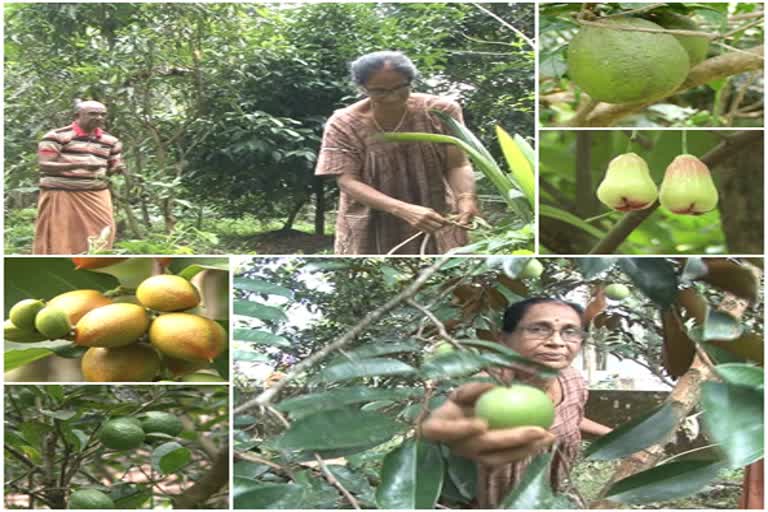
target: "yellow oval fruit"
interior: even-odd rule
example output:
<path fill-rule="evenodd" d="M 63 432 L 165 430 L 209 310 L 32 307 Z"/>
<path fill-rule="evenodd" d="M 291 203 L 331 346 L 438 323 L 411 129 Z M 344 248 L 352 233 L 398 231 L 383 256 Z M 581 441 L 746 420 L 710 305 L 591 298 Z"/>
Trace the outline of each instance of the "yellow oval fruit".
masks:
<path fill-rule="evenodd" d="M 17 326 L 9 319 L 4 322 L 4 340 L 9 342 L 22 343 L 33 343 L 47 340 L 48 338 L 40 333 L 32 330 L 23 329 Z"/>
<path fill-rule="evenodd" d="M 126 346 L 113 348 L 95 347 L 87 349 L 81 361 L 81 368 L 84 378 L 89 382 L 151 382 L 158 374 L 161 367 L 160 357 L 151 346 L 143 343 L 137 343 Z"/>
<path fill-rule="evenodd" d="M 218 323 L 203 317 L 187 313 L 169 313 L 158 317 L 152 322 L 149 331 L 149 340 L 159 351 L 165 355 L 187 361 L 211 361 L 226 349 L 227 341 L 226 332 Z"/>
<path fill-rule="evenodd" d="M 112 303 L 112 301 L 97 290 L 85 289 L 62 293 L 47 302 L 47 306 L 51 307 L 55 307 L 68 313 L 70 323 L 74 325 L 88 312 L 96 308 Z"/>
<path fill-rule="evenodd" d="M 67 312 L 61 309 L 49 305 L 39 311 L 35 318 L 35 330 L 46 336 L 47 339 L 58 339 L 63 338 L 71 332 L 72 328 Z"/>
<path fill-rule="evenodd" d="M 80 346 L 97 347 L 117 347 L 127 345 L 135 342 L 146 333 L 150 323 L 148 314 L 142 306 L 126 303 L 116 303 L 97 308 L 84 315 L 77 324 L 75 330 L 75 343 Z"/>
<path fill-rule="evenodd" d="M 46 306 L 43 301 L 35 299 L 25 299 L 16 303 L 9 311 L 9 317 L 12 323 L 21 329 L 30 330 L 34 330 L 35 318 L 38 312 Z"/>
<path fill-rule="evenodd" d="M 136 294 L 138 300 L 146 307 L 157 311 L 168 312 L 186 310 L 196 307 L 200 302 L 200 296 L 198 290 L 187 280 L 177 275 L 156 275 L 145 280 L 137 287 Z"/>

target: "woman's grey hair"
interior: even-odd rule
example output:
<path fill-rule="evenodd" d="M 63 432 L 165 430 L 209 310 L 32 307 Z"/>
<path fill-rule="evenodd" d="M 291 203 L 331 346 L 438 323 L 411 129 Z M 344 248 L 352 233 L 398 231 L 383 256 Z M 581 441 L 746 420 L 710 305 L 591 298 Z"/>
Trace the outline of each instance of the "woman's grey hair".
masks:
<path fill-rule="evenodd" d="M 361 56 L 350 64 L 351 77 L 353 82 L 359 86 L 364 86 L 368 81 L 373 73 L 380 70 L 386 66 L 402 74 L 411 82 L 417 78 L 418 72 L 412 61 L 406 56 L 400 52 L 392 51 L 377 51 Z"/>

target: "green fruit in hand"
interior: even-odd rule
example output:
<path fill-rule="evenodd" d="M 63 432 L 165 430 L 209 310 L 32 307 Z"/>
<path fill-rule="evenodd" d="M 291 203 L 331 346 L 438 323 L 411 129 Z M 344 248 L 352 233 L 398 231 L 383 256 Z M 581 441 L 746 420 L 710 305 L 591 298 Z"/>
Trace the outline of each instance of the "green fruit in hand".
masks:
<path fill-rule="evenodd" d="M 538 426 L 547 430 L 553 423 L 555 412 L 553 403 L 546 393 L 534 387 L 523 385 L 513 385 L 509 387 L 496 387 L 481 395 L 475 404 L 475 416 L 485 420 L 491 429 L 499 429 L 529 426 Z"/>
<path fill-rule="evenodd" d="M 651 178 L 649 169 L 644 159 L 634 153 L 628 153 L 617 156 L 610 162 L 604 178 L 597 190 L 597 197 L 601 202 L 612 209 L 625 212 L 644 209 L 650 207 L 656 199 L 658 194 L 656 185 Z"/>
<path fill-rule="evenodd" d="M 86 381 L 91 382 L 150 382 L 159 374 L 161 367 L 160 358 L 155 350 L 149 345 L 142 343 L 136 343 L 125 346 L 109 348 L 99 347 L 88 348 L 81 361 L 81 370 Z"/>
<path fill-rule="evenodd" d="M 227 380 L 217 375 L 209 373 L 200 372 L 198 373 L 192 373 L 181 377 L 181 382 L 227 382 Z"/>
<path fill-rule="evenodd" d="M 36 331 L 23 329 L 18 327 L 9 319 L 4 322 L 4 340 L 9 342 L 22 343 L 33 343 L 47 340 L 47 337 Z"/>
<path fill-rule="evenodd" d="M 536 259 L 530 259 L 526 265 L 518 276 L 520 278 L 538 278 L 543 272 L 544 268 L 542 264 Z"/>
<path fill-rule="evenodd" d="M 149 330 L 149 337 L 151 344 L 164 355 L 188 361 L 211 361 L 226 349 L 227 343 L 226 331 L 217 323 L 207 318 L 187 313 L 169 313 L 157 317 L 152 323 Z"/>
<path fill-rule="evenodd" d="M 136 422 L 131 419 L 123 418 L 117 418 L 108 421 L 102 425 L 99 434 L 99 440 L 108 448 L 119 450 L 135 449 L 141 446 L 145 438 L 145 434 L 142 428 L 137 426 Z"/>
<path fill-rule="evenodd" d="M 680 155 L 668 166 L 660 190 L 659 200 L 662 206 L 676 214 L 698 215 L 713 210 L 718 204 L 718 192 L 714 184 L 708 167 L 700 160 L 692 155 Z"/>
<path fill-rule="evenodd" d="M 54 306 L 48 305 L 38 312 L 35 318 L 35 329 L 42 334 L 48 339 L 60 339 L 65 337 L 71 332 L 72 328 L 67 312 Z"/>
<path fill-rule="evenodd" d="M 653 101 L 672 94 L 685 80 L 690 67 L 688 54 L 678 40 L 670 34 L 644 32 L 592 26 L 583 26 L 569 44 L 567 55 L 569 75 L 572 80 L 595 100 L 611 103 L 628 103 Z M 618 17 L 595 20 L 603 25 L 616 25 L 659 30 L 664 30 L 659 25 L 644 19 L 629 17 Z"/>
<path fill-rule="evenodd" d="M 183 431 L 183 427 L 182 423 L 177 416 L 169 413 L 158 411 L 149 411 L 141 421 L 141 426 L 145 433 L 163 433 L 172 436 L 176 436 Z"/>
<path fill-rule="evenodd" d="M 142 306 L 128 303 L 113 303 L 93 310 L 84 315 L 76 325 L 75 341 L 76 345 L 91 347 L 118 347 L 134 343 L 147 332 L 150 322 L 148 314 Z"/>
<path fill-rule="evenodd" d="M 200 302 L 200 295 L 197 290 L 188 280 L 176 275 L 156 275 L 145 280 L 139 285 L 136 291 L 136 296 L 145 307 L 158 311 L 169 312 L 185 310 L 196 307 Z"/>
<path fill-rule="evenodd" d="M 35 318 L 38 312 L 46 306 L 43 301 L 35 299 L 25 299 L 16 303 L 9 311 L 9 317 L 13 324 L 22 329 L 29 330 L 34 330 L 35 322 Z"/>
<path fill-rule="evenodd" d="M 620 301 L 626 298 L 630 295 L 630 291 L 628 287 L 622 284 L 617 283 L 606 286 L 604 290 L 605 295 L 608 299 Z"/>
<path fill-rule="evenodd" d="M 72 493 L 69 498 L 68 505 L 68 509 L 115 509 L 115 504 L 111 498 L 106 494 L 96 489 L 81 489 Z"/>
<path fill-rule="evenodd" d="M 706 37 L 672 34 L 686 51 L 689 57 L 690 66 L 692 67 L 705 60 L 709 49 L 709 39 Z M 650 15 L 651 21 L 666 29 L 695 31 L 700 30 L 698 26 L 691 18 L 667 11 L 655 12 Z"/>
<path fill-rule="evenodd" d="M 63 293 L 53 298 L 47 302 L 47 307 L 55 307 L 64 311 L 69 315 L 69 321 L 74 326 L 88 311 L 104 305 L 110 304 L 112 301 L 97 290 L 83 289 Z"/>

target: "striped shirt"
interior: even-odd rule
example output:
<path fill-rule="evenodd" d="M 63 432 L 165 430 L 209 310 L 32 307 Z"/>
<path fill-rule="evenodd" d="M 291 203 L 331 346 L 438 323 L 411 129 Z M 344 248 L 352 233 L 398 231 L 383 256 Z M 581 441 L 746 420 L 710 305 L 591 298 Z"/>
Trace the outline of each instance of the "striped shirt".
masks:
<path fill-rule="evenodd" d="M 38 145 L 38 159 L 41 164 L 45 162 L 95 164 L 102 164 L 99 168 L 88 167 L 60 170 L 46 169 L 41 165 L 41 175 L 39 185 L 42 189 L 76 190 L 101 190 L 108 187 L 107 175 L 123 168 L 122 154 L 122 143 L 114 136 L 98 128 L 88 134 L 74 121 L 71 125 L 47 132 Z"/>

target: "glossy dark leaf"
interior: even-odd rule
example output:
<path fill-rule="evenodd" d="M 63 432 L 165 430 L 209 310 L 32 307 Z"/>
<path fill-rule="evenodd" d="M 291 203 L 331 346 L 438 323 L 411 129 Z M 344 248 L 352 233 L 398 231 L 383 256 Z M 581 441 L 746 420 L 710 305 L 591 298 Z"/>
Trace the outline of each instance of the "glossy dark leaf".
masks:
<path fill-rule="evenodd" d="M 313 393 L 299 396 L 282 401 L 275 407 L 281 411 L 290 413 L 295 417 L 301 417 L 326 410 L 338 409 L 352 404 L 385 400 L 399 400 L 423 394 L 423 390 L 412 388 L 403 388 L 385 389 L 362 386 L 335 389 L 318 393 Z"/>
<path fill-rule="evenodd" d="M 702 384 L 701 406 L 704 412 L 703 417 L 705 428 L 726 454 L 731 467 L 736 468 L 743 467 L 762 458 L 764 449 L 764 430 L 763 393 L 755 389 L 726 383 L 706 382 Z"/>
<path fill-rule="evenodd" d="M 630 278 L 636 287 L 654 302 L 665 309 L 672 305 L 677 295 L 678 280 L 674 267 L 670 261 L 662 258 L 620 258 L 618 262 L 620 267 Z"/>
<path fill-rule="evenodd" d="M 670 404 L 665 403 L 642 415 L 618 427 L 608 434 L 591 443 L 585 454 L 585 458 L 592 460 L 605 460 L 622 458 L 651 446 L 664 439 L 677 426 L 677 420 L 674 410 Z"/>
<path fill-rule="evenodd" d="M 519 484 L 512 489 L 503 500 L 500 508 L 509 509 L 550 509 L 554 500 L 550 479 L 550 466 L 552 458 L 552 453 L 542 453 L 535 457 L 527 467 Z"/>
<path fill-rule="evenodd" d="M 366 377 L 397 375 L 406 375 L 414 373 L 415 369 L 405 363 L 396 359 L 386 358 L 370 358 L 360 360 L 350 361 L 334 364 L 327 367 L 320 371 L 315 378 L 316 381 L 325 382 L 337 382 Z"/>
<path fill-rule="evenodd" d="M 628 504 L 637 504 L 650 503 L 674 499 L 691 495 L 701 489 L 716 477 L 719 471 L 725 467 L 721 461 L 703 460 L 705 461 L 682 461 L 665 464 L 636 474 L 617 482 L 608 490 L 606 498 L 610 500 Z"/>
<path fill-rule="evenodd" d="M 376 492 L 376 501 L 379 508 L 388 509 L 433 509 L 441 490 L 443 482 L 443 462 L 438 445 L 414 437 L 405 441 L 402 445 L 391 452 L 385 457 L 381 473 L 381 481 Z"/>

